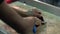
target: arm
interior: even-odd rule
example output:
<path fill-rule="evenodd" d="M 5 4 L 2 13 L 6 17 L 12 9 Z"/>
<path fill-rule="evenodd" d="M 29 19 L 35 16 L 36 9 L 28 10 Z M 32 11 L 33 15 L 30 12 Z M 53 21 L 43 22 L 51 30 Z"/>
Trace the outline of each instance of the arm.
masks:
<path fill-rule="evenodd" d="M 22 17 L 12 9 L 4 2 L 1 4 L 0 5 L 0 12 L 1 18 L 4 22 L 5 20 L 5 23 L 9 25 L 13 28 L 18 32 L 20 33 L 20 30 L 22 32 L 26 27 L 24 26 L 26 26 L 24 21 Z"/>

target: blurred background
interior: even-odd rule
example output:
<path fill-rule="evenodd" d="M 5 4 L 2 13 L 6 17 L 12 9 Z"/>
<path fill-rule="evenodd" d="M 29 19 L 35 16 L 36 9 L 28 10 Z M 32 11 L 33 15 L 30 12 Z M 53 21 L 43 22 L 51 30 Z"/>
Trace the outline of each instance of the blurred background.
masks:
<path fill-rule="evenodd" d="M 45 2 L 49 4 L 56 5 L 54 6 L 60 7 L 60 0 L 38 0 L 44 2 Z"/>

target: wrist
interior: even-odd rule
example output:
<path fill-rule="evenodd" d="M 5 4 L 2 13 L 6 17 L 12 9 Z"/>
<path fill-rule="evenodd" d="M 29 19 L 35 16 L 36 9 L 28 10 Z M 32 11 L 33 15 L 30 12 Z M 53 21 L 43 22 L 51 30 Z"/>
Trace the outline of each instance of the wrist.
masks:
<path fill-rule="evenodd" d="M 0 0 L 0 5 L 3 1 L 5 0 Z"/>

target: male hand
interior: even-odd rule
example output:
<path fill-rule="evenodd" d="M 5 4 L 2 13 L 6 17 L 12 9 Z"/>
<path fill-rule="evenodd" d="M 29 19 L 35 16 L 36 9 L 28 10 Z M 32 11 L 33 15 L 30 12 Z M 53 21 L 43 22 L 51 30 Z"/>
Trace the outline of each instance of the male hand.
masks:
<path fill-rule="evenodd" d="M 38 31 L 40 32 L 41 20 L 37 19 L 39 18 L 33 17 L 27 17 L 25 18 L 24 19 L 26 24 L 24 25 L 26 25 L 26 29 L 24 30 L 24 34 L 33 34 L 33 28 L 34 24 L 36 24 L 37 30 L 36 34 Z"/>

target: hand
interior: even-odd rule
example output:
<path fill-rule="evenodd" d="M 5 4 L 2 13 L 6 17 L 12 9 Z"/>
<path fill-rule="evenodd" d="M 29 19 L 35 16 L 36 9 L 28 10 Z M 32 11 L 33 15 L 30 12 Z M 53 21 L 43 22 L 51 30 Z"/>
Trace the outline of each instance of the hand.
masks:
<path fill-rule="evenodd" d="M 7 20 L 12 23 L 11 24 L 15 25 L 15 26 L 13 26 L 13 28 L 15 27 L 19 31 L 20 30 L 21 31 L 21 29 L 23 29 L 22 32 L 24 32 L 24 34 L 28 32 L 29 33 L 29 32 L 32 32 L 33 29 L 34 23 L 38 23 L 38 22 L 40 23 L 41 21 L 38 18 L 31 17 L 31 18 L 22 19 L 22 17 L 21 16 L 19 16 L 19 14 L 17 14 L 16 12 L 14 12 L 14 10 L 11 9 L 10 7 L 8 7 L 8 5 L 5 4 L 5 3 L 3 3 L 2 8 L 3 10 L 2 11 L 4 11 L 1 13 L 1 11 L 0 11 L 1 15 L 5 16 L 3 18 L 5 18 L 5 19 L 2 19 L 6 21 L 5 23 L 10 24 L 10 23 L 7 22 Z M 39 21 L 37 22 L 37 21 Z M 3 14 L 4 14 L 4 15 Z M 11 26 L 11 25 L 10 25 Z"/>
<path fill-rule="evenodd" d="M 30 16 L 41 17 L 41 12 L 40 12 L 36 9 L 28 10 L 22 9 L 19 7 L 15 6 L 11 6 L 15 11 L 21 15 L 21 13 L 24 15 Z"/>
<path fill-rule="evenodd" d="M 23 19 L 26 21 L 25 24 L 26 22 L 25 26 L 26 24 L 26 29 L 24 30 L 24 34 L 33 34 L 33 28 L 34 24 L 36 24 L 37 30 L 37 31 L 40 30 L 41 20 L 37 19 L 39 18 L 33 17 L 27 17 Z"/>

